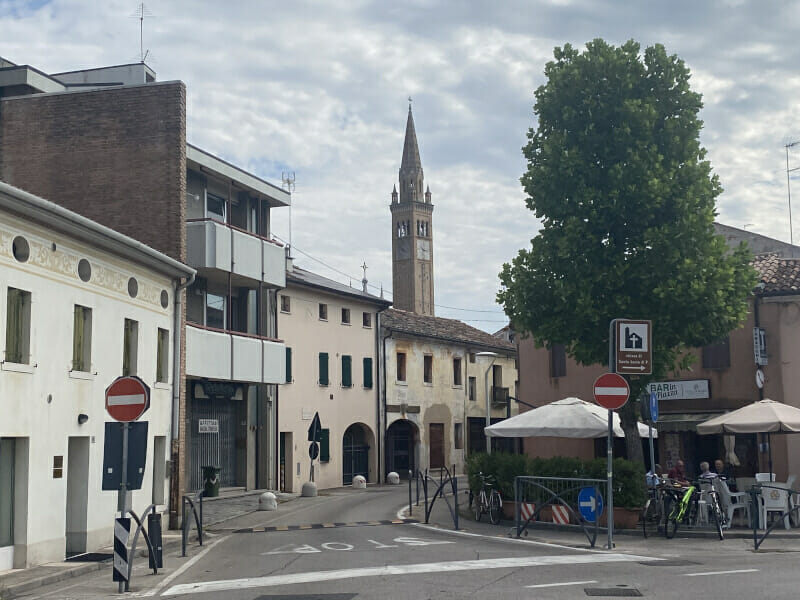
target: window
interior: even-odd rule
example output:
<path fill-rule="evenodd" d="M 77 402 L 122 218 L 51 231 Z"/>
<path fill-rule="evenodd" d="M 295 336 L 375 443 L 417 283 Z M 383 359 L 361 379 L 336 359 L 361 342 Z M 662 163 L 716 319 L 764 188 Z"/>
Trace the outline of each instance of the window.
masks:
<path fill-rule="evenodd" d="M 424 360 L 423 379 L 424 383 L 432 384 L 433 375 L 432 374 L 432 363 L 433 359 L 432 355 L 425 355 Z"/>
<path fill-rule="evenodd" d="M 372 389 L 373 383 L 372 358 L 363 358 L 363 387 L 366 389 Z"/>
<path fill-rule="evenodd" d="M 406 354 L 398 351 L 396 361 L 397 375 L 397 381 L 406 382 Z"/>
<path fill-rule="evenodd" d="M 207 208 L 206 215 L 208 218 L 222 222 L 226 222 L 226 202 L 224 198 L 207 192 L 207 200 L 206 204 Z"/>
<path fill-rule="evenodd" d="M 91 370 L 91 343 L 92 321 L 92 309 L 75 304 L 74 312 L 72 370 L 75 371 L 87 372 Z"/>
<path fill-rule="evenodd" d="M 292 350 L 290 347 L 286 347 L 286 376 L 285 383 L 292 383 Z"/>
<path fill-rule="evenodd" d="M 290 313 L 290 297 L 286 295 L 282 295 L 280 296 L 281 300 L 281 312 L 286 313 Z"/>
<path fill-rule="evenodd" d="M 342 386 L 347 388 L 352 387 L 352 357 L 348 355 L 342 355 L 341 359 L 342 367 Z"/>
<path fill-rule="evenodd" d="M 463 423 L 454 423 L 454 439 L 455 449 L 463 449 Z"/>
<path fill-rule="evenodd" d="M 328 317 L 328 308 L 327 304 L 321 303 L 318 306 L 318 308 L 319 320 L 326 321 L 327 321 Z"/>
<path fill-rule="evenodd" d="M 346 308 L 342 308 L 341 311 L 341 323 L 344 324 L 350 324 L 351 320 L 350 319 L 350 309 Z"/>
<path fill-rule="evenodd" d="M 566 357 L 565 346 L 562 344 L 553 344 L 550 349 L 550 376 L 554 378 L 566 376 Z"/>
<path fill-rule="evenodd" d="M 169 331 L 162 328 L 158 328 L 157 362 L 156 381 L 164 383 L 168 382 L 169 368 Z"/>
<path fill-rule="evenodd" d="M 494 387 L 503 387 L 502 376 L 502 366 L 495 364 L 492 367 L 492 379 Z"/>
<path fill-rule="evenodd" d="M 9 287 L 7 295 L 6 355 L 5 360 L 12 363 L 29 364 L 30 360 L 30 328 L 31 296 L 30 292 Z"/>
<path fill-rule="evenodd" d="M 727 337 L 717 342 L 703 347 L 702 352 L 702 367 L 706 369 L 722 369 L 730 367 L 730 353 L 729 338 Z"/>
<path fill-rule="evenodd" d="M 453 385 L 458 386 L 462 386 L 462 362 L 460 357 L 453 357 Z"/>
<path fill-rule="evenodd" d="M 123 367 L 122 372 L 122 376 L 137 375 L 138 336 L 138 322 L 130 319 L 125 319 L 124 325 Z"/>
<path fill-rule="evenodd" d="M 329 447 L 330 431 L 328 428 L 320 429 L 320 453 L 319 458 L 320 462 L 329 462 L 330 458 L 330 449 Z"/>
<path fill-rule="evenodd" d="M 473 365 L 476 361 L 476 354 L 474 353 L 469 353 L 468 357 L 469 359 L 469 363 L 473 363 Z"/>
<path fill-rule="evenodd" d="M 206 326 L 221 329 L 226 329 L 227 318 L 226 313 L 226 297 L 210 293 L 206 293 Z"/>
<path fill-rule="evenodd" d="M 319 385 L 325 386 L 329 385 L 328 368 L 328 353 L 324 353 L 320 352 L 319 355 Z"/>
<path fill-rule="evenodd" d="M 476 377 L 468 377 L 468 398 L 471 402 L 476 400 Z"/>
<path fill-rule="evenodd" d="M 363 312 L 362 315 L 362 323 L 363 327 L 367 328 L 371 328 L 371 321 L 372 323 L 371 317 L 371 313 L 367 312 Z"/>

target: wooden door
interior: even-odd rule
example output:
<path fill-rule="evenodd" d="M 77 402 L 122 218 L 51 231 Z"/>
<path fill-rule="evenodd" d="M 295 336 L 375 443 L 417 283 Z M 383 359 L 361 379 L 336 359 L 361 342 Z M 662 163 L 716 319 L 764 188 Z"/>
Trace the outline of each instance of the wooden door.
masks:
<path fill-rule="evenodd" d="M 445 466 L 444 439 L 444 424 L 440 423 L 432 423 L 429 425 L 430 453 L 430 468 L 441 468 Z"/>

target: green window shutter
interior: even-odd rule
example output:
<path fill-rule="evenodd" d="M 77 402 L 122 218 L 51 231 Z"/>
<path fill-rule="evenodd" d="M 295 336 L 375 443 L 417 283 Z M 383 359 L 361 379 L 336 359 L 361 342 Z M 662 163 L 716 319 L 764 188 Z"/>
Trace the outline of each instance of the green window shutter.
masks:
<path fill-rule="evenodd" d="M 6 360 L 13 363 L 22 363 L 22 340 L 23 300 L 22 291 L 8 287 L 7 306 L 6 352 Z"/>
<path fill-rule="evenodd" d="M 363 387 L 366 389 L 371 389 L 373 385 L 372 358 L 363 358 Z"/>
<path fill-rule="evenodd" d="M 329 437 L 329 428 L 324 428 L 320 430 L 320 454 L 319 458 L 320 462 L 329 462 L 330 458 Z"/>
<path fill-rule="evenodd" d="M 285 348 L 286 352 L 286 383 L 292 383 L 292 350 L 289 346 Z"/>
<path fill-rule="evenodd" d="M 321 352 L 319 355 L 319 384 L 325 386 L 329 385 L 328 370 L 328 353 Z"/>
<path fill-rule="evenodd" d="M 342 383 L 343 387 L 352 387 L 352 356 L 342 355 Z"/>
<path fill-rule="evenodd" d="M 84 315 L 83 308 L 78 305 L 74 305 L 74 321 L 73 344 L 73 370 L 78 371 L 87 371 L 83 364 L 83 349 L 84 327 Z"/>

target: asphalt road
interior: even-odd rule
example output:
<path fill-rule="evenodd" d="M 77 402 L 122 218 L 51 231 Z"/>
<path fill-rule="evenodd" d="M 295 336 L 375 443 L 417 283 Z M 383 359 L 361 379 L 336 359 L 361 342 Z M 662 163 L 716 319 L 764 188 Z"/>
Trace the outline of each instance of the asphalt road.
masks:
<path fill-rule="evenodd" d="M 772 543 L 772 552 L 754 553 L 748 540 L 679 539 L 669 540 L 618 536 L 617 551 L 589 550 L 580 535 L 536 534 L 538 541 L 508 539 L 505 529 L 463 520 L 464 533 L 415 524 L 392 523 L 407 497 L 405 489 L 382 487 L 363 491 L 339 490 L 315 499 L 299 499 L 281 505 L 276 513 L 253 513 L 216 525 L 209 545 L 192 549 L 192 558 L 175 564 L 165 575 L 139 577 L 133 596 L 239 600 L 311 600 L 457 598 L 585 598 L 595 589 L 605 597 L 626 597 L 637 593 L 649 598 L 797 598 L 800 594 L 800 569 L 796 568 L 800 542 Z M 113 597 L 106 572 L 101 588 L 77 583 L 68 589 L 40 591 L 39 598 Z M 437 510 L 436 520 L 446 522 L 447 512 L 442 504 Z"/>

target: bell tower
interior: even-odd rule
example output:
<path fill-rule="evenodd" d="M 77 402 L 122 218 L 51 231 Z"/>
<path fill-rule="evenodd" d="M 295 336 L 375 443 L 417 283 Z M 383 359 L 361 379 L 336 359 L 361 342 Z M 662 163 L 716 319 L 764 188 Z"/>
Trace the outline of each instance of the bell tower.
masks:
<path fill-rule="evenodd" d="M 399 171 L 399 194 L 395 185 L 391 195 L 393 279 L 393 307 L 425 315 L 434 315 L 433 240 L 431 191 L 424 187 L 424 179 L 411 108 L 411 101 L 409 97 L 409 107 L 401 165 Z"/>

